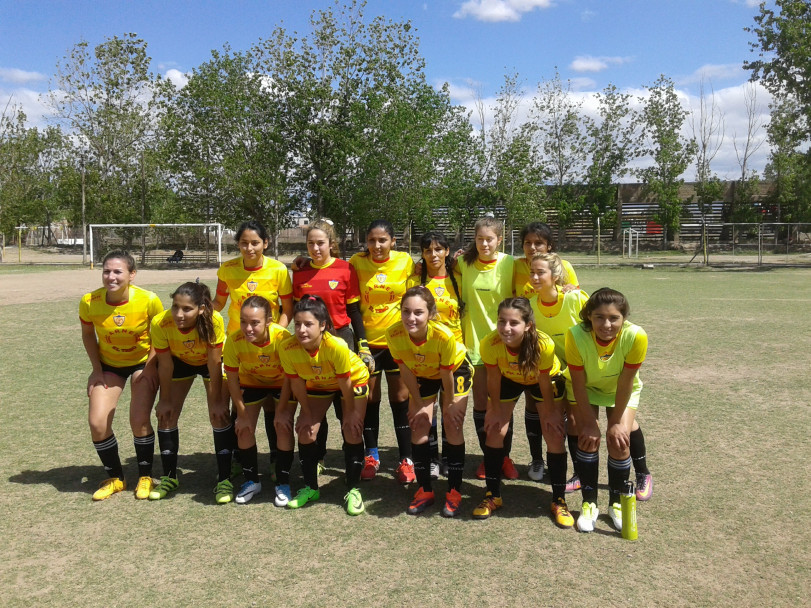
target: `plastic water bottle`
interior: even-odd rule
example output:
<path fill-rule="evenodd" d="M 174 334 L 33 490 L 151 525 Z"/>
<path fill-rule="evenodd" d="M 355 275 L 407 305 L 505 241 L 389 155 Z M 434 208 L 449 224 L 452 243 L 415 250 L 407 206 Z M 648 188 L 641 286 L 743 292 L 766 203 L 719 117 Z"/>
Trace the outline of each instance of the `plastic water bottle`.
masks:
<path fill-rule="evenodd" d="M 634 483 L 630 480 L 625 482 L 624 489 L 620 496 L 622 515 L 622 538 L 629 540 L 637 540 L 638 536 L 636 510 L 636 500 Z"/>

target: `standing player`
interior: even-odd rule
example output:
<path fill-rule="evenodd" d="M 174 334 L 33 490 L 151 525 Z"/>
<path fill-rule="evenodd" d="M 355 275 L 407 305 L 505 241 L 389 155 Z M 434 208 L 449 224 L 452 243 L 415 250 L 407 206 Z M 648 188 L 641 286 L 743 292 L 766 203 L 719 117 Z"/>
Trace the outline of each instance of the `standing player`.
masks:
<path fill-rule="evenodd" d="M 113 418 L 127 379 L 131 377 L 130 425 L 133 433 L 139 472 L 139 480 L 134 494 L 137 499 L 147 499 L 154 485 L 151 477 L 155 437 L 150 417 L 158 385 L 157 371 L 149 337 L 149 327 L 152 319 L 162 311 L 163 307 L 157 295 L 131 284 L 136 274 L 135 260 L 130 254 L 122 251 L 113 251 L 104 256 L 102 277 L 103 287 L 84 295 L 80 301 L 79 314 L 82 326 L 82 342 L 93 367 L 86 386 L 89 399 L 88 419 L 93 443 L 108 476 L 93 495 L 93 500 L 103 500 L 127 488 L 112 426 Z"/>
<path fill-rule="evenodd" d="M 340 393 L 343 400 L 342 429 L 344 440 L 343 446 L 346 466 L 347 493 L 344 498 L 344 508 L 349 515 L 360 515 L 365 509 L 358 486 L 364 462 L 363 425 L 368 389 L 369 372 L 362 360 L 352 352 L 344 341 L 330 333 L 331 320 L 324 301 L 318 296 L 306 295 L 294 305 L 294 335 L 285 339 L 280 350 L 281 361 L 293 393 L 302 407 L 296 427 L 298 432 L 300 454 L 305 485 L 287 504 L 288 508 L 300 508 L 320 498 L 317 473 L 318 451 L 316 440 L 319 426 L 336 393 Z"/>
<path fill-rule="evenodd" d="M 578 530 L 591 533 L 599 513 L 597 506 L 597 487 L 599 467 L 599 449 L 601 434 L 598 422 L 599 409 L 605 409 L 607 421 L 606 438 L 608 454 L 609 514 L 616 530 L 621 531 L 622 525 L 620 493 L 630 474 L 631 461 L 630 448 L 633 435 L 639 428 L 635 418 L 642 386 L 638 371 L 645 358 L 647 349 L 647 335 L 642 328 L 627 321 L 630 311 L 626 298 L 619 292 L 609 288 L 602 288 L 593 293 L 580 313 L 582 322 L 567 331 L 565 345 L 568 367 L 565 374 L 567 379 L 567 397 L 575 413 L 579 435 L 578 442 L 577 465 L 582 487 L 583 505 L 577 521 Z"/>
<path fill-rule="evenodd" d="M 463 333 L 470 360 L 477 369 L 473 377 L 473 417 L 480 448 L 484 451 L 486 439 L 484 424 L 487 407 L 487 384 L 480 352 L 480 341 L 496 328 L 497 309 L 501 301 L 513 295 L 514 258 L 499 251 L 502 240 L 503 227 L 501 222 L 491 217 L 483 217 L 475 223 L 475 241 L 468 246 L 456 268 L 461 273 L 462 293 L 465 304 L 465 313 L 463 317 Z M 504 442 L 503 474 L 508 479 L 517 479 L 518 473 L 509 455 L 512 442 L 512 420 Z M 485 473 L 483 461 L 476 472 L 477 478 L 484 479 Z"/>
<path fill-rule="evenodd" d="M 534 291 L 531 279 L 529 266 L 534 255 L 541 253 L 552 253 L 554 249 L 554 242 L 551 228 L 544 222 L 532 222 L 522 229 L 520 236 L 524 257 L 515 259 L 515 271 L 514 278 L 516 295 L 530 299 L 534 295 Z M 571 264 L 567 261 L 561 259 L 562 273 L 561 285 L 564 292 L 579 288 L 578 278 Z"/>
<path fill-rule="evenodd" d="M 172 295 L 172 308 L 153 318 L 150 332 L 154 348 L 157 354 L 160 395 L 156 409 L 158 424 L 158 439 L 164 473 L 158 486 L 148 495 L 151 500 L 161 500 L 178 488 L 177 464 L 179 445 L 178 421 L 187 395 L 197 375 L 202 377 L 206 394 L 209 416 L 213 431 L 218 473 L 217 485 L 214 490 L 216 502 L 221 504 L 232 501 L 234 492 L 229 478 L 233 446 L 233 429 L 228 410 L 228 395 L 223 389 L 221 360 L 223 343 L 225 339 L 223 318 L 219 313 L 213 310 L 210 291 L 206 285 L 198 282 L 188 282 L 181 285 Z"/>
<path fill-rule="evenodd" d="M 237 504 L 245 504 L 261 491 L 262 486 L 259 480 L 255 434 L 260 408 L 269 407 L 273 411 L 276 403 L 289 405 L 290 388 L 284 377 L 279 355 L 280 346 L 284 338 L 290 336 L 286 329 L 272 321 L 273 313 L 270 303 L 263 296 L 250 296 L 244 301 L 240 313 L 240 330 L 229 335 L 223 350 L 223 360 L 230 395 L 237 414 L 235 427 L 245 480 L 236 496 Z M 277 483 L 274 503 L 278 506 L 285 506 L 290 498 L 289 473 L 293 458 L 292 445 L 289 450 L 280 453 L 275 465 Z"/>
<path fill-rule="evenodd" d="M 464 345 L 457 341 L 450 329 L 432 320 L 437 316 L 437 306 L 431 293 L 425 286 L 415 286 L 407 290 L 401 301 L 401 322 L 386 329 L 386 338 L 394 361 L 398 364 L 402 379 L 410 392 L 409 417 L 412 433 L 412 449 L 419 488 L 407 510 L 408 514 L 419 514 L 435 502 L 430 470 L 431 452 L 429 437 L 435 405 L 441 387 L 443 424 L 448 443 L 444 451 L 449 463 L 448 476 L 448 490 L 442 514 L 447 517 L 458 515 L 461 498 L 461 488 L 465 452 L 463 428 L 468 396 L 471 384 L 471 372 Z"/>
<path fill-rule="evenodd" d="M 399 311 L 400 301 L 407 287 L 407 282 L 414 269 L 414 262 L 408 253 L 395 251 L 394 228 L 390 222 L 381 219 L 373 221 L 367 229 L 367 251 L 353 255 L 349 262 L 357 271 L 361 295 L 361 309 L 368 342 L 375 361 L 369 384 L 370 393 L 364 424 L 365 459 L 362 478 L 366 480 L 373 479 L 380 466 L 378 443 L 382 372 L 386 376 L 389 400 L 399 452 L 399 462 L 395 472 L 395 480 L 404 484 L 414 481 L 415 477 L 411 451 L 411 432 L 408 420 L 408 390 L 401 380 L 399 368 L 392 358 L 385 339 L 385 329 L 399 321 Z"/>

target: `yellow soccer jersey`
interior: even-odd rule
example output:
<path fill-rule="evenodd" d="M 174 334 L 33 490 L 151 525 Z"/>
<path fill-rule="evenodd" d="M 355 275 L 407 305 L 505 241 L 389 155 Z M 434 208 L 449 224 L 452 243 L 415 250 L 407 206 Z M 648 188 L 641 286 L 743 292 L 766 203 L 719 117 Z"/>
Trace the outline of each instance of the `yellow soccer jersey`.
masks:
<path fill-rule="evenodd" d="M 529 261 L 526 257 L 515 259 L 514 276 L 514 281 L 515 295 L 522 297 L 531 298 L 535 292 L 530 279 L 530 274 Z M 575 286 L 579 286 L 578 280 L 575 272 L 572 266 L 568 261 L 561 259 L 564 285 L 570 284 Z"/>
<path fill-rule="evenodd" d="M 353 387 L 363 386 L 368 383 L 369 373 L 365 364 L 355 353 L 351 351 L 344 340 L 325 332 L 318 351 L 311 354 L 303 348 L 295 336 L 289 335 L 283 342 L 280 348 L 280 355 L 285 374 L 291 378 L 300 378 L 305 380 L 307 389 L 312 390 L 333 391 L 339 389 L 337 378 L 350 378 Z"/>
<path fill-rule="evenodd" d="M 244 387 L 261 388 L 278 388 L 283 385 L 284 375 L 279 353 L 283 340 L 290 335 L 288 331 L 280 325 L 274 323 L 269 326 L 269 339 L 267 343 L 259 345 L 255 345 L 247 341 L 240 330 L 229 335 L 223 348 L 223 363 L 226 371 L 238 372 L 240 385 Z"/>
<path fill-rule="evenodd" d="M 271 318 L 277 322 L 279 318 L 282 299 L 292 298 L 292 284 L 287 267 L 283 263 L 263 255 L 263 263 L 261 267 L 253 269 L 245 269 L 242 257 L 234 258 L 223 263 L 218 270 L 217 274 L 218 278 L 217 294 L 221 296 L 231 296 L 228 311 L 229 319 L 226 333 L 230 336 L 234 332 L 239 330 L 240 309 L 245 300 L 250 296 L 257 295 L 264 297 L 271 303 Z"/>
<path fill-rule="evenodd" d="M 79 308 L 79 316 L 82 323 L 94 326 L 98 341 L 101 362 L 114 367 L 126 367 L 142 363 L 147 360 L 151 343 L 149 336 L 150 321 L 163 311 L 163 305 L 156 294 L 130 284 L 127 301 L 112 306 L 106 302 L 107 290 L 102 287 L 81 297 Z"/>
<path fill-rule="evenodd" d="M 554 343 L 551 338 L 538 331 L 538 343 L 541 354 L 535 371 L 526 376 L 521 372 L 519 365 L 519 353 L 513 352 L 505 345 L 497 331 L 493 331 L 480 342 L 482 359 L 486 367 L 497 367 L 502 375 L 519 384 L 528 385 L 538 384 L 541 373 L 556 376 L 560 371 L 560 364 L 554 352 Z"/>
<path fill-rule="evenodd" d="M 178 329 L 170 310 L 165 310 L 152 320 L 150 332 L 153 346 L 157 352 L 164 352 L 169 351 L 171 355 L 193 366 L 205 365 L 208 360 L 208 349 L 221 347 L 225 339 L 223 319 L 219 312 L 214 311 L 212 319 L 214 331 L 214 341 L 209 344 L 203 343 L 200 338 L 196 326 L 186 331 Z"/>
<path fill-rule="evenodd" d="M 457 370 L 466 358 L 466 347 L 456 340 L 452 332 L 441 323 L 429 321 L 426 339 L 419 344 L 412 341 L 402 323 L 391 326 L 386 331 L 386 337 L 391 354 L 395 362 L 404 364 L 418 377 L 430 379 L 440 379 L 440 369 Z"/>
<path fill-rule="evenodd" d="M 450 276 L 428 277 L 425 287 L 433 294 L 436 303 L 437 311 L 437 321 L 449 328 L 453 333 L 456 340 L 463 344 L 463 337 L 461 319 L 459 312 L 459 301 Z M 422 284 L 419 276 L 415 275 L 408 280 L 408 288 Z M 461 281 L 457 279 L 457 285 L 461 291 Z"/>
<path fill-rule="evenodd" d="M 383 262 L 375 262 L 370 255 L 354 254 L 350 260 L 357 272 L 361 294 L 360 305 L 368 342 L 371 347 L 386 348 L 385 329 L 399 321 L 401 299 L 406 290 L 409 277 L 413 274 L 414 263 L 410 255 L 405 252 L 391 251 L 388 259 Z"/>
<path fill-rule="evenodd" d="M 546 334 L 555 342 L 555 353 L 564 368 L 567 362 L 565 351 L 565 336 L 568 329 L 581 322 L 579 314 L 589 297 L 587 293 L 581 290 L 573 290 L 564 294 L 558 287 L 558 297 L 556 302 L 550 304 L 541 301 L 537 294 L 530 299 L 535 316 L 537 329 Z"/>

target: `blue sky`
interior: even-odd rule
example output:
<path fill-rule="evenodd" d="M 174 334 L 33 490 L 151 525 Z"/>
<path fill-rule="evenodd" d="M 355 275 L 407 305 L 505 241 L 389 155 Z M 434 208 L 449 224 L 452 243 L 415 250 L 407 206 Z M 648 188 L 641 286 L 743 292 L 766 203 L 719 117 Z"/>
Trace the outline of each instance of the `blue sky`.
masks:
<path fill-rule="evenodd" d="M 369 0 L 366 16 L 381 14 L 394 20 L 409 19 L 415 26 L 429 81 L 438 86 L 448 81 L 455 102 L 471 106 L 477 93 L 487 102 L 493 98 L 507 73 L 518 73 L 530 96 L 539 81 L 553 77 L 556 66 L 562 77 L 571 81 L 573 90 L 582 99 L 610 84 L 638 95 L 663 72 L 675 81 L 686 108 L 697 107 L 698 86 L 702 75 L 715 92 L 725 116 L 725 138 L 715 169 L 723 176 L 734 176 L 737 169 L 732 137 L 745 135 L 742 86 L 748 76 L 740 64 L 751 55 L 748 43 L 755 38 L 743 28 L 752 25 L 758 3 L 751 0 L 515 0 Z M 92 46 L 111 36 L 133 31 L 146 40 L 155 71 L 182 79 L 182 75 L 209 58 L 210 51 L 229 43 L 235 49 L 246 49 L 281 24 L 289 31 L 307 32 L 310 12 L 333 5 L 327 0 L 213 2 L 169 1 L 158 2 L 0 0 L 0 103 L 4 108 L 8 99 L 24 108 L 32 124 L 42 124 L 46 111 L 36 97 L 47 90 L 56 62 L 77 42 L 85 38 Z M 753 160 L 753 167 L 762 170 L 767 154 L 765 143 Z M 766 119 L 768 95 L 759 89 L 757 100 Z"/>

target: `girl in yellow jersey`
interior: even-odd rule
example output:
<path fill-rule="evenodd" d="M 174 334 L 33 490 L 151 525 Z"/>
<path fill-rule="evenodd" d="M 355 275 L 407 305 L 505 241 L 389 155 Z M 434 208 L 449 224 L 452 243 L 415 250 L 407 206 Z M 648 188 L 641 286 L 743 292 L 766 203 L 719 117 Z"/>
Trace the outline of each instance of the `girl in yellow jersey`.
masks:
<path fill-rule="evenodd" d="M 357 272 L 361 294 L 360 304 L 368 343 L 375 361 L 370 383 L 370 393 L 364 424 L 365 461 L 361 479 L 370 480 L 375 476 L 380 464 L 378 444 L 382 373 L 385 372 L 388 388 L 388 394 L 399 452 L 399 461 L 395 471 L 395 479 L 401 483 L 409 483 L 415 479 L 411 450 L 411 432 L 408 421 L 408 391 L 401 379 L 398 366 L 394 363 L 385 340 L 385 332 L 388 327 L 398 322 L 400 301 L 407 288 L 407 282 L 414 269 L 414 262 L 408 253 L 395 251 L 394 228 L 390 222 L 381 219 L 371 223 L 367 230 L 367 251 L 353 255 L 349 262 Z"/>
<path fill-rule="evenodd" d="M 160 395 L 156 409 L 158 424 L 158 439 L 164 475 L 148 497 L 152 500 L 159 500 L 178 489 L 177 460 L 179 441 L 178 421 L 187 395 L 197 375 L 202 376 L 206 394 L 209 416 L 213 431 L 218 470 L 218 483 L 214 490 L 218 504 L 233 500 L 233 487 L 229 479 L 233 446 L 233 431 L 228 409 L 228 395 L 223 390 L 221 357 L 223 343 L 225 339 L 223 319 L 219 313 L 213 310 L 210 291 L 206 285 L 198 282 L 188 282 L 179 286 L 172 296 L 172 307 L 153 318 L 150 332 L 154 348 L 157 354 Z"/>
<path fill-rule="evenodd" d="M 441 387 L 442 390 L 442 414 L 448 442 L 445 453 L 449 463 L 448 482 L 449 489 L 442 512 L 447 517 L 458 515 L 461 498 L 461 487 L 465 453 L 463 427 L 472 374 L 466 355 L 466 349 L 446 326 L 433 320 L 437 314 L 436 302 L 430 291 L 425 286 L 415 286 L 407 290 L 401 301 L 401 322 L 386 329 L 386 336 L 393 359 L 398 364 L 402 378 L 410 392 L 409 417 L 412 434 L 412 449 L 419 488 L 407 510 L 408 514 L 418 514 L 434 503 L 430 466 L 431 452 L 429 437 L 435 405 Z"/>
<path fill-rule="evenodd" d="M 554 343 L 549 337 L 537 330 L 530 302 L 524 297 L 505 299 L 498 307 L 497 328 L 481 341 L 481 355 L 486 367 L 488 400 L 485 422 L 486 442 L 484 451 L 487 492 L 484 499 L 472 513 L 475 519 L 485 519 L 502 506 L 500 487 L 504 454 L 504 442 L 515 404 L 523 392 L 529 388 L 533 401 L 540 403 L 539 412 L 554 409 L 555 390 L 552 379 L 559 374 L 560 366 L 554 351 Z M 566 508 L 565 501 L 552 504 L 552 511 L 559 526 L 572 526 L 573 521 Z"/>
<path fill-rule="evenodd" d="M 240 330 L 229 335 L 223 350 L 223 360 L 230 396 L 237 413 L 235 428 L 245 480 L 235 498 L 236 504 L 245 504 L 261 491 L 262 486 L 259 480 L 255 432 L 260 409 L 268 404 L 272 411 L 276 403 L 289 404 L 290 388 L 282 369 L 279 352 L 283 339 L 290 335 L 286 329 L 272 321 L 272 309 L 270 304 L 263 296 L 250 296 L 244 302 L 240 311 Z M 284 506 L 289 498 L 289 470 L 292 463 L 292 455 L 289 462 L 275 461 L 277 483 L 288 485 L 288 494 L 280 494 L 277 487 L 275 502 L 276 506 Z"/>
<path fill-rule="evenodd" d="M 583 505 L 577 521 L 578 529 L 583 532 L 592 532 L 599 513 L 596 503 L 601 433 L 598 422 L 599 409 L 604 408 L 607 420 L 606 439 L 608 455 L 609 514 L 616 530 L 621 531 L 622 519 L 620 493 L 629 477 L 631 464 L 631 435 L 638 427 L 635 418 L 642 386 L 638 371 L 646 356 L 648 339 L 643 329 L 627 321 L 630 310 L 627 300 L 621 293 L 609 288 L 601 288 L 594 293 L 580 312 L 582 322 L 566 331 L 565 347 L 568 366 L 565 373 L 567 396 L 576 417 L 579 436 L 578 441 L 577 465 L 582 487 Z"/>
<path fill-rule="evenodd" d="M 102 500 L 124 490 L 126 485 L 118 452 L 118 444 L 112 429 L 112 421 L 127 379 L 131 376 L 130 425 L 133 433 L 139 474 L 135 495 L 139 500 L 148 498 L 153 486 L 151 475 L 155 438 L 150 416 L 158 386 L 157 372 L 148 331 L 151 320 L 162 311 L 163 307 L 157 295 L 131 284 L 136 274 L 135 259 L 124 251 L 112 251 L 103 258 L 103 287 L 82 296 L 79 307 L 83 345 L 93 367 L 87 383 L 89 402 L 88 419 L 93 442 L 108 477 L 93 495 L 93 500 Z"/>
<path fill-rule="evenodd" d="M 492 217 L 483 217 L 475 223 L 475 240 L 466 249 L 461 262 L 457 261 L 456 270 L 460 272 L 465 310 L 463 317 L 463 334 L 469 357 L 477 368 L 473 382 L 473 418 L 480 447 L 484 451 L 485 441 L 484 420 L 487 407 L 487 386 L 480 350 L 480 341 L 495 329 L 498 304 L 506 298 L 513 296 L 514 257 L 498 251 L 502 241 L 502 222 Z M 518 473 L 509 455 L 512 442 L 512 420 L 505 441 L 503 472 L 507 479 L 517 479 Z M 477 478 L 484 479 L 485 474 L 483 461 L 476 472 Z"/>
<path fill-rule="evenodd" d="M 317 470 L 319 452 L 316 440 L 320 424 L 336 393 L 340 393 L 343 400 L 342 431 L 344 439 L 343 447 L 346 465 L 346 478 L 347 492 L 344 498 L 345 511 L 351 515 L 360 515 L 365 509 L 358 486 L 364 461 L 363 426 L 368 390 L 369 372 L 360 357 L 350 350 L 346 342 L 330 333 L 332 322 L 326 306 L 320 296 L 304 295 L 294 306 L 294 335 L 285 339 L 280 350 L 281 361 L 293 393 L 302 407 L 296 427 L 298 433 L 300 458 L 305 485 L 287 504 L 288 508 L 299 508 L 320 498 Z"/>
<path fill-rule="evenodd" d="M 271 320 L 286 328 L 291 320 L 292 306 L 292 284 L 285 264 L 263 255 L 269 244 L 269 236 L 266 229 L 260 222 L 251 220 L 241 224 L 236 233 L 235 237 L 241 256 L 222 263 L 217 273 L 218 281 L 214 303 L 214 309 L 221 312 L 229 298 L 227 337 L 240 330 L 240 309 L 245 300 L 252 295 L 259 295 L 267 299 L 271 307 Z M 274 411 L 270 402 L 265 405 L 265 425 L 269 443 L 271 464 L 275 462 L 277 443 L 274 425 Z"/>
<path fill-rule="evenodd" d="M 532 222 L 522 229 L 520 236 L 524 257 L 516 259 L 514 277 L 516 295 L 531 299 L 535 292 L 531 280 L 529 266 L 534 255 L 552 253 L 554 249 L 554 242 L 552 230 L 545 222 Z M 562 275 L 562 288 L 564 292 L 579 288 L 578 279 L 573 267 L 568 261 L 561 259 Z"/>

